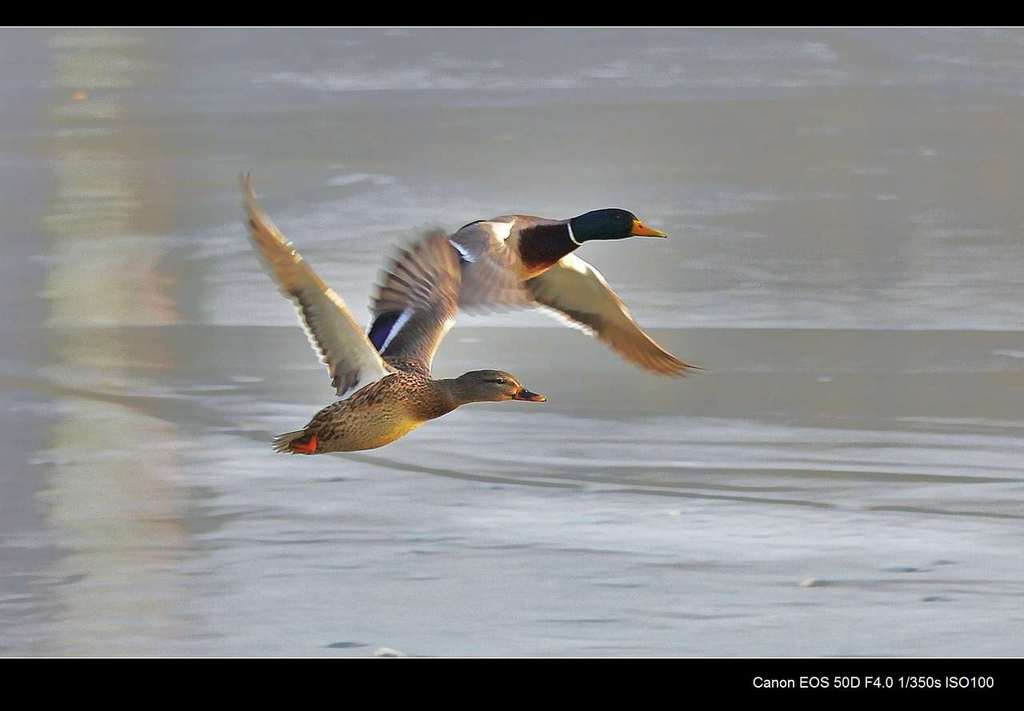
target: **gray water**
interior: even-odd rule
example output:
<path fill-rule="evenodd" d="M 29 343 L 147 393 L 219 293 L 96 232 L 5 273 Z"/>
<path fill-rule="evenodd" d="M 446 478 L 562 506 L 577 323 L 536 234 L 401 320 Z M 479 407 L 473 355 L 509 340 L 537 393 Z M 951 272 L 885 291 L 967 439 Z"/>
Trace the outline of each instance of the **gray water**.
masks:
<path fill-rule="evenodd" d="M 371 655 L 386 647 L 411 655 L 1020 655 L 1023 651 L 1024 387 L 1024 33 L 1016 30 L 20 30 L 0 30 L 0 170 L 4 255 L 0 267 L 0 652 L 10 655 Z M 638 371 L 583 336 L 534 311 L 461 317 L 434 361 L 440 378 L 481 367 L 507 368 L 550 402 L 468 406 L 379 451 L 305 458 L 274 455 L 269 437 L 300 425 L 332 398 L 326 375 L 244 238 L 236 177 L 250 170 L 267 211 L 361 318 L 383 256 L 417 231 L 515 211 L 563 218 L 605 205 L 629 208 L 672 238 L 587 245 L 582 249 L 660 342 L 707 372 L 671 382 Z"/>

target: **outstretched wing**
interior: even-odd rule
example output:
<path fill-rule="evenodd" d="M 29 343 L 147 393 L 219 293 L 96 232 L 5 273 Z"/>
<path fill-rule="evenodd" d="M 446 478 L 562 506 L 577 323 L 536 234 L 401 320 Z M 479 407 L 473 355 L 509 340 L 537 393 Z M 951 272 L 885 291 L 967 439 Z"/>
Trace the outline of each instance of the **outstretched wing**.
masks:
<path fill-rule="evenodd" d="M 461 276 L 458 257 L 444 232 L 434 230 L 409 247 L 401 249 L 381 276 L 381 280 L 371 304 L 371 309 L 375 317 L 368 336 L 387 362 L 402 370 L 414 370 L 429 374 L 433 357 L 444 336 L 454 322 L 458 307 Z"/>
<path fill-rule="evenodd" d="M 321 279 L 257 205 L 249 176 L 244 174 L 241 179 L 250 238 L 265 266 L 279 286 L 281 292 L 294 302 L 311 344 L 327 367 L 338 396 L 377 380 L 392 372 L 355 321 L 342 298 Z"/>
<path fill-rule="evenodd" d="M 645 369 L 663 375 L 685 375 L 688 370 L 698 368 L 680 360 L 662 348 L 642 330 L 632 317 L 625 305 L 612 290 L 598 270 L 580 258 L 570 254 L 563 258 L 546 272 L 525 283 L 538 303 L 555 310 L 569 321 L 607 344 L 624 358 Z"/>
<path fill-rule="evenodd" d="M 515 215 L 491 220 L 483 220 L 471 223 L 461 228 L 449 237 L 451 245 L 458 254 L 462 273 L 462 282 L 459 299 L 460 307 L 467 310 L 480 310 L 505 306 L 527 306 L 533 301 L 532 297 L 522 281 L 520 260 L 513 244 L 508 243 L 508 239 L 514 226 Z"/>

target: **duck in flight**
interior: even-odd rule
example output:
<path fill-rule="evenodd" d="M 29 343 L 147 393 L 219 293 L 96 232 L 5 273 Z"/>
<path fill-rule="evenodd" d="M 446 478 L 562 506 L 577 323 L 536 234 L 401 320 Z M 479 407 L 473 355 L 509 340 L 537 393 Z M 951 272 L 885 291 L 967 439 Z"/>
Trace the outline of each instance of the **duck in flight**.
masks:
<path fill-rule="evenodd" d="M 568 323 L 601 340 L 623 357 L 641 368 L 660 375 L 681 376 L 698 367 L 682 361 L 661 347 L 641 329 L 624 304 L 597 269 L 573 253 L 585 242 L 633 237 L 667 237 L 665 233 L 646 225 L 632 213 L 622 209 L 601 209 L 566 220 L 556 220 L 524 215 L 506 215 L 467 224 L 450 236 L 449 241 L 458 256 L 462 273 L 459 306 L 467 310 L 478 310 L 496 305 L 541 306 Z M 390 336 L 401 319 L 401 312 L 375 309 L 368 337 L 383 355 L 388 353 Z"/>
<path fill-rule="evenodd" d="M 351 395 L 320 410 L 303 429 L 279 435 L 273 442 L 277 452 L 306 454 L 373 449 L 395 441 L 425 423 L 468 403 L 511 400 L 544 402 L 546 398 L 525 388 L 512 374 L 497 370 L 472 371 L 453 379 L 431 379 L 432 358 L 457 314 L 462 273 L 458 257 L 444 232 L 430 232 L 411 247 L 401 250 L 385 273 L 373 299 L 373 311 L 399 313 L 403 323 L 390 334 L 386 349 L 378 349 L 358 326 L 342 298 L 322 280 L 257 205 L 249 176 L 241 177 L 250 239 L 281 292 L 294 302 L 311 343 L 326 365 L 337 396 Z"/>

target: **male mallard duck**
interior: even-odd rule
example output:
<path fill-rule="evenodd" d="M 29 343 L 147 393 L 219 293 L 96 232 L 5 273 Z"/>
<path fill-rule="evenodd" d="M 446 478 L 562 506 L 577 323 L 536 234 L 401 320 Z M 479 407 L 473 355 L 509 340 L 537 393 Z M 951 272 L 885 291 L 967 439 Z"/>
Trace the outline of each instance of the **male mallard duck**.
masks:
<path fill-rule="evenodd" d="M 401 322 L 390 332 L 384 358 L 357 325 L 341 297 L 330 289 L 257 206 L 248 175 L 242 179 L 250 238 L 283 294 L 294 302 L 312 344 L 327 367 L 338 396 L 354 391 L 352 396 L 321 409 L 302 430 L 278 435 L 274 441 L 275 451 L 305 454 L 372 449 L 388 444 L 416 428 L 467 403 L 504 400 L 545 401 L 544 396 L 528 391 L 511 373 L 495 370 L 472 371 L 453 379 L 432 380 L 430 372 L 433 356 L 456 315 L 461 277 L 459 261 L 444 232 L 430 233 L 394 259 L 372 302 L 374 310 L 398 311 Z"/>
<path fill-rule="evenodd" d="M 622 301 L 609 286 L 598 270 L 572 253 L 586 241 L 622 239 L 635 236 L 666 238 L 666 233 L 647 226 L 631 212 L 619 209 L 601 209 L 565 220 L 556 220 L 524 215 L 506 215 L 465 225 L 449 237 L 462 265 L 462 283 L 459 300 L 461 307 L 471 309 L 494 304 L 543 306 L 554 310 L 556 315 L 604 342 L 626 359 L 647 370 L 664 375 L 680 375 L 697 368 L 677 358 L 662 348 L 640 328 Z M 393 311 L 375 311 L 368 337 L 386 355 L 389 335 L 400 314 Z"/>

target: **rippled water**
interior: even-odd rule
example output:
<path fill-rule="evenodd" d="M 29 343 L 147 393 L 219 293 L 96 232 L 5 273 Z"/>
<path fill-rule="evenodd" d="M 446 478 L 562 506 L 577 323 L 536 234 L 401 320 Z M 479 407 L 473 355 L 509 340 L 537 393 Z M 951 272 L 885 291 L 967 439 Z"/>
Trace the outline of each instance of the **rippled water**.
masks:
<path fill-rule="evenodd" d="M 0 453 L 0 653 L 23 655 L 370 655 L 385 647 L 412 655 L 1020 655 L 1024 624 L 1022 387 L 1024 383 L 1024 204 L 1018 196 L 1024 162 L 1024 34 L 1016 30 L 373 30 L 124 30 L 0 30 L 0 157 L 6 257 L 0 264 Z M 636 371 L 581 335 L 533 312 L 461 318 L 434 365 L 442 378 L 477 367 L 504 367 L 550 398 L 544 406 L 512 403 L 466 407 L 380 451 L 309 458 L 274 456 L 269 436 L 298 426 L 331 398 L 326 379 L 286 303 L 261 271 L 242 233 L 236 175 L 250 170 L 269 213 L 360 316 L 385 251 L 417 230 L 515 211 L 563 217 L 606 205 L 628 207 L 673 237 L 586 246 L 583 250 L 662 343 L 708 372 L 674 383 Z"/>

